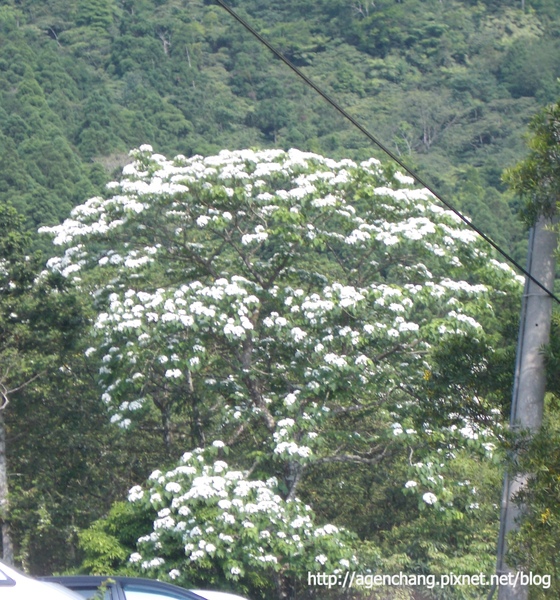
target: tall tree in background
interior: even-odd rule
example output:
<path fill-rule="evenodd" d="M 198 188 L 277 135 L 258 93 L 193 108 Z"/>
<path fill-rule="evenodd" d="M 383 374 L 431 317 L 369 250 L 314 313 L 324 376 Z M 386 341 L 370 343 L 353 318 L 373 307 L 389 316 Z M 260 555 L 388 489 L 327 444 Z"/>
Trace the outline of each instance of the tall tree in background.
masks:
<path fill-rule="evenodd" d="M 455 477 L 454 453 L 468 444 L 486 453 L 499 407 L 477 387 L 501 343 L 495 313 L 508 310 L 520 287 L 510 268 L 494 260 L 472 232 L 465 230 L 456 216 L 434 205 L 430 193 L 414 188 L 412 179 L 383 169 L 375 159 L 358 164 L 295 151 L 222 151 L 218 156 L 167 159 L 146 146 L 133 153 L 135 161 L 124 169 L 122 181 L 110 184 L 109 198 L 93 198 L 74 210 L 71 218 L 51 230 L 67 250 L 49 263 L 54 270 L 75 280 L 97 298 L 98 312 L 90 354 L 98 353 L 102 361 L 99 379 L 114 422 L 131 431 L 155 410 L 160 415 L 164 441 L 170 457 L 192 449 L 172 472 L 154 474 L 150 493 L 137 489 L 130 498 L 145 505 L 140 514 L 152 513 L 153 535 L 143 539 L 134 563 L 183 583 L 204 576 L 200 569 L 218 569 L 224 577 L 237 579 L 247 569 L 277 581 L 279 597 L 292 594 L 295 581 L 310 569 L 340 569 L 340 546 L 336 539 L 322 547 L 310 508 L 298 515 L 299 497 L 311 494 L 305 480 L 336 464 L 386 470 L 400 460 L 409 465 L 396 485 L 423 510 L 445 511 L 449 519 L 476 519 L 476 490 Z M 446 391 L 439 381 L 437 353 L 454 346 L 470 358 L 471 381 Z M 280 529 L 283 543 L 266 542 L 267 533 Z M 234 539 L 243 540 L 241 555 L 234 555 Z M 234 465 L 220 460 L 230 448 Z M 330 492 L 324 489 L 312 486 L 314 496 Z M 246 526 L 232 506 L 247 515 Z"/>
<path fill-rule="evenodd" d="M 550 218 L 556 214 L 560 198 L 560 101 L 538 113 L 534 118 L 530 126 L 531 136 L 529 143 L 530 152 L 528 157 L 522 161 L 515 167 L 507 170 L 505 174 L 505 180 L 511 187 L 525 202 L 525 221 L 532 226 L 541 214 Z"/>
<path fill-rule="evenodd" d="M 26 254 L 29 243 L 29 236 L 23 232 L 23 220 L 10 205 L 1 205 L 0 210 L 0 514 L 2 534 L 2 558 L 9 563 L 13 562 L 14 552 L 12 537 L 10 531 L 10 521 L 7 452 L 7 432 L 4 417 L 12 402 L 16 402 L 18 392 L 34 383 L 51 369 L 59 367 L 60 356 L 73 344 L 78 327 L 82 324 L 82 314 L 79 304 L 74 296 L 67 292 L 68 282 L 54 273 L 39 274 L 40 263 L 37 258 Z"/>

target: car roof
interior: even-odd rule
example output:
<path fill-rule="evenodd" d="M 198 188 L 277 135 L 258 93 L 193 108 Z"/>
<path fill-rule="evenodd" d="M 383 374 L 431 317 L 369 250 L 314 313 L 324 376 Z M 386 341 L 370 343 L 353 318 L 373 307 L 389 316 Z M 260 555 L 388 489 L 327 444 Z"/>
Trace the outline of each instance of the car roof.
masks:
<path fill-rule="evenodd" d="M 181 595 L 187 600 L 247 600 L 247 599 L 229 592 L 198 590 L 188 590 L 173 584 L 152 579 L 136 577 L 116 575 L 100 576 L 102 575 L 68 575 L 64 576 L 58 576 L 42 577 L 41 580 L 57 582 L 70 587 L 90 586 L 93 585 L 97 587 L 108 580 L 113 580 L 122 585 L 140 585 L 146 588 L 150 588 L 164 592 L 176 593 Z"/>
<path fill-rule="evenodd" d="M 187 600 L 208 600 L 204 596 L 190 590 L 168 583 L 152 579 L 136 577 L 113 575 L 102 576 L 100 575 L 69 575 L 67 576 L 47 576 L 39 578 L 42 580 L 60 583 L 71 588 L 75 587 L 92 585 L 99 586 L 106 581 L 111 580 L 127 586 L 136 585 L 140 585 L 146 588 L 150 588 L 163 592 L 167 591 L 181 595 Z M 237 600 L 233 597 L 231 600 Z"/>
<path fill-rule="evenodd" d="M 44 582 L 26 575 L 0 561 L 0 598 L 19 600 L 23 598 L 41 598 L 41 600 L 83 600 L 79 595 L 68 589 L 62 586 L 52 582 Z"/>

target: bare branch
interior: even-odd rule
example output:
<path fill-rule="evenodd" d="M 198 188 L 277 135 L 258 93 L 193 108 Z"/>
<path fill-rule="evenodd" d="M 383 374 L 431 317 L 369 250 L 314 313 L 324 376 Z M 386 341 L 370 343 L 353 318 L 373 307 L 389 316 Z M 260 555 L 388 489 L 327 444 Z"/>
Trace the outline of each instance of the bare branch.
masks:
<path fill-rule="evenodd" d="M 245 430 L 246 424 L 242 423 L 235 431 L 226 441 L 226 445 L 229 446 L 233 445 L 237 440 L 243 433 Z"/>
<path fill-rule="evenodd" d="M 290 485 L 290 489 L 288 494 L 285 501 L 290 501 L 294 500 L 298 485 L 300 481 L 304 471 L 304 465 L 292 461 L 289 465 L 290 477 L 289 475 Z"/>
<path fill-rule="evenodd" d="M 251 369 L 253 342 L 249 331 L 243 343 L 241 356 L 239 357 L 244 375 L 242 379 L 248 390 L 252 400 L 261 413 L 266 426 L 271 431 L 275 431 L 276 423 L 265 402 L 258 382 L 250 376 Z"/>
<path fill-rule="evenodd" d="M 5 409 L 9 403 L 9 399 L 10 395 L 19 391 L 23 389 L 37 379 L 43 375 L 47 371 L 43 370 L 15 388 L 9 389 L 2 383 L 0 381 L 0 396 L 2 400 L 0 406 L 0 410 Z"/>

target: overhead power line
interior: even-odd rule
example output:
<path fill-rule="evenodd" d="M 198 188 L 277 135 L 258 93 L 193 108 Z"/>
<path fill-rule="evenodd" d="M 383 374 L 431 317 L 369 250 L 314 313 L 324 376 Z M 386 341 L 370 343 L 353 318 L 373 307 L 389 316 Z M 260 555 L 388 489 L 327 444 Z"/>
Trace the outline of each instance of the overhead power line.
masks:
<path fill-rule="evenodd" d="M 473 230 L 521 273 L 528 278 L 559 304 L 560 300 L 557 296 L 533 276 L 486 234 L 476 226 L 464 215 L 438 193 L 415 172 L 403 162 L 400 158 L 378 139 L 363 125 L 349 113 L 308 77 L 294 64 L 258 32 L 234 10 L 222 0 L 214 0 L 258 40 L 293 71 L 309 86 L 313 89 L 340 114 L 349 121 L 414 179 L 418 184 L 425 188 L 447 208 L 459 217 L 467 226 Z"/>

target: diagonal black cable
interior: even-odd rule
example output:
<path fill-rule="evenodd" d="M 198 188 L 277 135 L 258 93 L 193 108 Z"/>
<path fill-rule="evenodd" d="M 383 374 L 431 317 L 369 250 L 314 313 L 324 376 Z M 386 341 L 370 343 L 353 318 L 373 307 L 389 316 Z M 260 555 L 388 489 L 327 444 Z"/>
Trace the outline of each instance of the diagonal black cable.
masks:
<path fill-rule="evenodd" d="M 420 185 L 428 190 L 446 207 L 459 217 L 467 226 L 473 230 L 509 262 L 559 304 L 560 300 L 557 296 L 533 276 L 495 242 L 452 205 L 443 198 L 415 172 L 404 163 L 397 156 L 358 121 L 309 78 L 295 65 L 269 42 L 264 38 L 247 22 L 222 0 L 214 0 L 278 58 L 283 62 L 335 109 L 358 129 L 414 179 Z"/>

